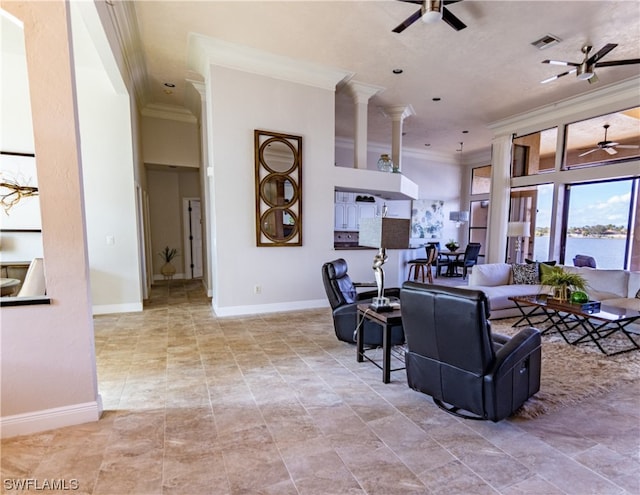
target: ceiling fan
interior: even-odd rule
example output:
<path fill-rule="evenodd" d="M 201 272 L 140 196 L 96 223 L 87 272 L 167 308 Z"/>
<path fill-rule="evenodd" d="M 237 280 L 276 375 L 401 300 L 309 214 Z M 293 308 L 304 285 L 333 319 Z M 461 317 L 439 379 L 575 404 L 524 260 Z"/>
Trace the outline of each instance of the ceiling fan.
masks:
<path fill-rule="evenodd" d="M 434 23 L 442 20 L 458 32 L 467 26 L 444 6 L 446 5 L 456 3 L 463 0 L 397 0 L 409 3 L 420 4 L 421 8 L 395 28 L 394 27 L 393 32 L 400 33 L 419 19 L 426 23 Z"/>
<path fill-rule="evenodd" d="M 609 124 L 605 124 L 604 127 L 605 131 L 604 140 L 596 144 L 597 147 L 587 151 L 579 155 L 579 158 L 599 150 L 605 150 L 609 155 L 614 155 L 618 153 L 616 148 L 627 149 L 635 149 L 640 148 L 640 145 L 620 145 L 619 143 L 607 140 L 607 133 L 610 126 Z"/>
<path fill-rule="evenodd" d="M 556 65 L 569 66 L 575 67 L 573 69 L 541 81 L 541 83 L 548 83 L 566 75 L 571 74 L 575 72 L 578 80 L 586 80 L 590 83 L 594 83 L 598 81 L 595 71 L 595 67 L 605 67 L 625 65 L 640 64 L 640 59 L 632 59 L 600 62 L 601 59 L 619 45 L 615 44 L 608 44 L 590 57 L 588 56 L 593 46 L 587 45 L 583 46 L 581 50 L 584 54 L 584 60 L 580 63 L 551 60 L 545 60 L 541 63 Z"/>

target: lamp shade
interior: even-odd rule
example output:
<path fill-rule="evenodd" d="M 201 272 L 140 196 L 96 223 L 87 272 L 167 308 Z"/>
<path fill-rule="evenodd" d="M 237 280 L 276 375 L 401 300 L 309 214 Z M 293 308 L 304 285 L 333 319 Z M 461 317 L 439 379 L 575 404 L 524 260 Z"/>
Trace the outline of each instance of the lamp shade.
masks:
<path fill-rule="evenodd" d="M 449 219 L 450 221 L 459 222 L 468 222 L 469 218 L 469 212 L 467 211 L 451 211 L 449 214 Z"/>
<path fill-rule="evenodd" d="M 507 231 L 507 237 L 526 237 L 530 235 L 530 222 L 522 221 L 515 221 L 513 222 L 508 222 Z"/>
<path fill-rule="evenodd" d="M 373 218 L 366 218 L 360 219 L 359 230 L 359 245 L 367 247 L 391 249 L 405 249 L 409 247 L 410 235 L 410 220 L 384 217 L 377 217 Z"/>

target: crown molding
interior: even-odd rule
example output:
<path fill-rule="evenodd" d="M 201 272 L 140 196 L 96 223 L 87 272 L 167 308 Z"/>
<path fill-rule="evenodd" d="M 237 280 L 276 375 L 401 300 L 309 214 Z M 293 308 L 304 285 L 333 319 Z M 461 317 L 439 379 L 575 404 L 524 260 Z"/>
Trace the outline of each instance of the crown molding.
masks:
<path fill-rule="evenodd" d="M 253 48 L 232 43 L 194 33 L 189 33 L 188 62 L 189 69 L 193 70 L 208 78 L 210 70 L 209 66 L 214 65 L 228 68 L 328 90 L 335 91 L 337 85 L 353 77 L 353 72 L 321 65 L 274 54 Z"/>
<path fill-rule="evenodd" d="M 141 111 L 141 116 L 191 123 L 196 123 L 197 119 L 189 109 L 181 106 L 162 104 L 147 104 Z"/>
<path fill-rule="evenodd" d="M 126 2 L 122 1 L 116 2 L 107 1 L 103 2 L 96 2 L 96 4 L 107 8 L 100 8 L 99 11 L 107 11 L 112 26 L 125 67 L 132 85 L 139 110 L 143 109 L 146 105 L 150 87 L 146 70 L 146 64 L 140 36 L 134 2 Z"/>
<path fill-rule="evenodd" d="M 599 114 L 603 114 L 619 110 L 623 107 L 639 106 L 640 102 L 640 77 L 636 76 L 617 83 L 606 86 L 544 106 L 491 123 L 487 127 L 493 131 L 494 135 L 515 134 L 521 134 L 532 132 L 563 122 L 577 121 Z"/>

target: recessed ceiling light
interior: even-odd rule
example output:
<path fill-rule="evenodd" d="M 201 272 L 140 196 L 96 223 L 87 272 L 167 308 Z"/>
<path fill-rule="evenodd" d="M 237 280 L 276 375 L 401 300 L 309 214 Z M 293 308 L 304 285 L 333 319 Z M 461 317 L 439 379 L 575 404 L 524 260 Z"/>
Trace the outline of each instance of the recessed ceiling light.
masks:
<path fill-rule="evenodd" d="M 164 86 L 165 86 L 169 88 L 175 88 L 175 84 L 174 83 L 166 82 L 165 81 Z"/>
<path fill-rule="evenodd" d="M 438 102 L 436 101 L 441 101 L 441 98 L 439 97 L 434 97 L 433 96 L 432 101 Z"/>
<path fill-rule="evenodd" d="M 530 44 L 541 50 L 557 44 L 562 40 L 556 36 L 551 34 L 548 34 Z"/>
<path fill-rule="evenodd" d="M 463 130 L 462 133 L 465 134 L 469 133 L 469 131 L 467 130 Z"/>
<path fill-rule="evenodd" d="M 403 69 L 397 68 L 392 70 L 393 74 L 401 74 L 403 73 Z"/>
<path fill-rule="evenodd" d="M 430 143 L 425 143 L 424 146 L 427 147 L 431 146 Z"/>

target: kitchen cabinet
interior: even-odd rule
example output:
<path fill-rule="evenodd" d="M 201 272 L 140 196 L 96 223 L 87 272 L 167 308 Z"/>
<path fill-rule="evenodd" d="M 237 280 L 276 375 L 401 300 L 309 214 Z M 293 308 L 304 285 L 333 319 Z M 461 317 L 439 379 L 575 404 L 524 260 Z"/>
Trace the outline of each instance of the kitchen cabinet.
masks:
<path fill-rule="evenodd" d="M 358 231 L 358 209 L 355 202 L 349 203 L 341 202 L 339 203 L 335 203 L 334 208 L 334 230 L 339 231 Z"/>
<path fill-rule="evenodd" d="M 377 206 L 375 202 L 371 201 L 356 201 L 360 198 L 370 198 L 373 200 L 372 196 L 365 195 L 349 192 L 335 191 L 334 218 L 334 231 L 358 231 L 360 218 L 372 218 L 376 216 L 377 210 Z"/>

